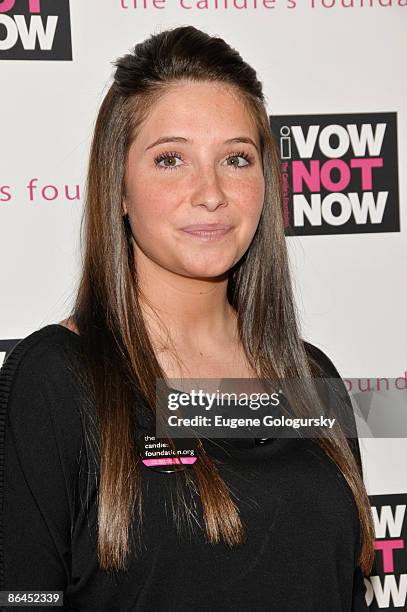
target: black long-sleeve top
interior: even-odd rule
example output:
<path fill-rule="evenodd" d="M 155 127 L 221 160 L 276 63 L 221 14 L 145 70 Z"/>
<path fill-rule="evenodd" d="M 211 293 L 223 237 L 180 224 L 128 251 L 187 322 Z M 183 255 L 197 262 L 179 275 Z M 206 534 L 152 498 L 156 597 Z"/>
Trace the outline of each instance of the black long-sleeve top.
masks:
<path fill-rule="evenodd" d="M 203 440 L 207 452 L 221 460 L 217 469 L 237 498 L 241 519 L 247 531 L 246 543 L 230 549 L 222 541 L 215 545 L 206 542 L 204 531 L 178 533 L 172 514 L 172 505 L 175 499 L 174 474 L 160 473 L 141 465 L 144 518 L 141 544 L 142 554 L 131 556 L 127 571 L 108 574 L 99 568 L 97 558 L 97 478 L 85 461 L 84 425 L 80 408 L 83 399 L 69 364 L 79 356 L 80 336 L 60 325 L 52 324 L 35 331 L 17 344 L 3 365 L 0 378 L 0 590 L 63 590 L 64 610 L 85 612 L 210 611 L 342 612 L 367 610 L 364 579 L 357 561 L 360 548 L 360 523 L 356 505 L 348 484 L 335 464 L 314 441 L 304 438 L 276 438 L 261 446 L 246 438 L 245 444 L 222 446 L 219 441 Z M 307 342 L 306 347 L 323 365 L 328 376 L 340 376 L 324 352 Z M 362 468 L 357 437 L 352 448 Z"/>

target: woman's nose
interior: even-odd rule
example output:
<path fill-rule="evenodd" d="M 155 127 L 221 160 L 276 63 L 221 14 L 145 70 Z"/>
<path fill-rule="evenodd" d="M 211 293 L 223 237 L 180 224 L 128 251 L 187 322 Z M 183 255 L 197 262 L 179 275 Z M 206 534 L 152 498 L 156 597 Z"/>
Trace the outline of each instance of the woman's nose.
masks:
<path fill-rule="evenodd" d="M 212 209 L 216 209 L 219 205 L 226 204 L 227 200 L 222 181 L 214 167 L 208 167 L 199 169 L 194 179 L 194 185 L 191 197 L 191 203 L 193 206 L 200 205 L 204 205 L 208 208 Z"/>

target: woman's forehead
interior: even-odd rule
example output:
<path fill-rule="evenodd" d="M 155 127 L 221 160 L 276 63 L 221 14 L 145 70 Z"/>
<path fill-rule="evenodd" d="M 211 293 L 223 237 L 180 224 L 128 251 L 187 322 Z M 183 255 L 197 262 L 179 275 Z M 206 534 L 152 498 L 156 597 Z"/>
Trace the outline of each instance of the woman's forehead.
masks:
<path fill-rule="evenodd" d="M 238 97 L 227 85 L 223 86 L 206 83 L 183 83 L 178 86 L 174 86 L 160 98 L 151 108 L 145 120 L 139 127 L 136 138 L 140 147 L 150 148 L 152 144 L 160 139 L 174 137 L 174 143 L 178 137 L 180 144 L 184 138 L 186 144 L 197 144 L 201 142 L 210 142 L 214 144 L 221 144 L 227 140 L 244 134 L 257 141 L 257 130 L 253 120 L 242 98 Z"/>

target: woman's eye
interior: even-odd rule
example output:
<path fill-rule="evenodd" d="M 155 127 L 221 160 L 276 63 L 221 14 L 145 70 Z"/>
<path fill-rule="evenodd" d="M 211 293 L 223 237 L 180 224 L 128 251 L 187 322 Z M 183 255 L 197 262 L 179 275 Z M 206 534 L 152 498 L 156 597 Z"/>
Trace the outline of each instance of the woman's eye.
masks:
<path fill-rule="evenodd" d="M 250 156 L 245 153 L 240 153 L 236 154 L 229 155 L 226 161 L 228 162 L 234 159 L 235 163 L 231 164 L 227 164 L 236 167 L 234 168 L 239 168 L 246 167 L 250 165 L 251 165 L 251 160 Z M 239 158 L 243 159 L 244 163 L 239 163 Z"/>
<path fill-rule="evenodd" d="M 178 155 L 167 153 L 169 154 L 165 154 L 159 155 L 156 159 L 155 157 L 155 162 L 158 167 L 166 169 L 174 169 L 178 167 L 180 165 L 176 164 L 176 159 L 180 160 L 181 159 Z M 167 161 L 171 162 L 168 164 L 162 162 L 167 162 Z"/>

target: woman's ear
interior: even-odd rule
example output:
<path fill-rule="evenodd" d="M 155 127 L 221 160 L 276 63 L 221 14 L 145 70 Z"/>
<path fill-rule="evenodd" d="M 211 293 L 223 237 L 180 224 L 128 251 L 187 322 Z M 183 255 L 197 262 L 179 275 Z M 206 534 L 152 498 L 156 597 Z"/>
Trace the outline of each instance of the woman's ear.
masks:
<path fill-rule="evenodd" d="M 122 212 L 123 216 L 126 216 L 128 214 L 125 198 L 123 198 L 122 201 Z"/>

